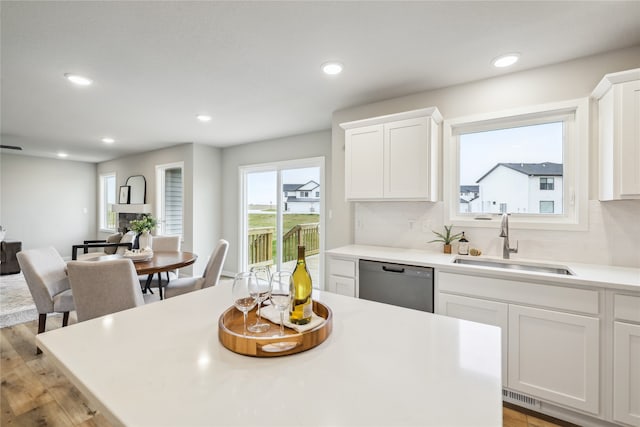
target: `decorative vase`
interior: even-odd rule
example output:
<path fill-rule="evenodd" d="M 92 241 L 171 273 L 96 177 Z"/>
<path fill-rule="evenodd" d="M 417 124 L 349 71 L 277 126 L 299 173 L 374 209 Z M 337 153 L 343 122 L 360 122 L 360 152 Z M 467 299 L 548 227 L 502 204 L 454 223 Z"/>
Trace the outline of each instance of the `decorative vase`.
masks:
<path fill-rule="evenodd" d="M 443 252 L 447 254 L 451 254 L 451 244 L 444 244 L 443 248 Z"/>
<path fill-rule="evenodd" d="M 142 250 L 147 249 L 145 248 L 151 247 L 151 235 L 149 231 L 144 231 L 138 235 L 138 247 Z"/>

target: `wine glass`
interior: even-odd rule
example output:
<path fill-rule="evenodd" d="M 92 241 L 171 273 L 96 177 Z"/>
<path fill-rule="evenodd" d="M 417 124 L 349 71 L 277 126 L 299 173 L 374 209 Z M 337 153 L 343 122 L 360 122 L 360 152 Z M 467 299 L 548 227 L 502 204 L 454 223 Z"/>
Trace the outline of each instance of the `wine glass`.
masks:
<path fill-rule="evenodd" d="M 265 332 L 270 328 L 270 324 L 262 321 L 260 309 L 261 310 L 261 303 L 270 297 L 271 284 L 270 282 L 271 276 L 269 266 L 253 267 L 251 271 L 255 276 L 255 281 L 251 283 L 249 289 L 252 295 L 255 299 L 258 307 L 257 311 L 256 322 L 247 328 L 250 332 L 257 333 Z"/>
<path fill-rule="evenodd" d="M 257 302 L 250 290 L 251 284 L 256 281 L 255 275 L 250 272 L 240 272 L 234 277 L 234 281 L 232 289 L 232 294 L 235 307 L 243 313 L 243 329 L 244 335 L 247 335 L 247 320 L 248 312 L 254 308 Z"/>
<path fill-rule="evenodd" d="M 284 313 L 289 309 L 293 295 L 291 291 L 291 273 L 287 271 L 277 271 L 272 275 L 271 282 L 271 292 L 270 299 L 271 303 L 276 310 L 280 312 L 280 331 L 279 336 L 284 336 Z"/>

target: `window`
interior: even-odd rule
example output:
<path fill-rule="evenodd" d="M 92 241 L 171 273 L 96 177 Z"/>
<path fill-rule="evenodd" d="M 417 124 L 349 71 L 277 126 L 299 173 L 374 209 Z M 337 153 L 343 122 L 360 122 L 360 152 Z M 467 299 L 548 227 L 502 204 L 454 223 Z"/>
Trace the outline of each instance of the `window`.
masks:
<path fill-rule="evenodd" d="M 176 164 L 160 165 L 156 166 L 156 175 L 158 184 L 157 188 L 158 212 L 158 223 L 157 232 L 161 235 L 182 235 L 183 231 L 183 163 L 174 163 Z"/>
<path fill-rule="evenodd" d="M 445 221 L 461 226 L 496 227 L 491 221 L 476 221 L 480 219 L 491 220 L 504 212 L 512 213 L 511 221 L 516 228 L 551 229 L 586 229 L 587 200 L 588 100 L 583 99 L 453 120 L 444 122 L 444 197 L 446 204 Z"/>
<path fill-rule="evenodd" d="M 99 180 L 100 193 L 99 206 L 99 226 L 101 230 L 108 231 L 115 231 L 117 227 L 117 214 L 113 210 L 113 204 L 116 203 L 116 177 L 115 173 L 110 173 L 106 174 L 100 175 Z"/>
<path fill-rule="evenodd" d="M 539 213 L 544 214 L 553 214 L 554 212 L 554 201 L 540 201 L 539 204 Z"/>
<path fill-rule="evenodd" d="M 309 192 L 307 191 L 302 191 L 301 193 L 301 197 L 305 198 L 309 197 Z"/>
<path fill-rule="evenodd" d="M 554 190 L 554 178 L 545 177 L 541 177 L 540 180 L 540 184 L 539 189 L 542 190 Z"/>
<path fill-rule="evenodd" d="M 318 191 L 315 192 L 315 197 L 318 198 L 320 197 L 320 192 Z"/>

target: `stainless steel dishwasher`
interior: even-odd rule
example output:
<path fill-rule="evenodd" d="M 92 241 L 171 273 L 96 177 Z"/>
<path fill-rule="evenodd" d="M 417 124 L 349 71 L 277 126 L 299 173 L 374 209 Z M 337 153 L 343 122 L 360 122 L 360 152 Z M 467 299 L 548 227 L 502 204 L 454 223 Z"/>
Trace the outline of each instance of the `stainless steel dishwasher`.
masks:
<path fill-rule="evenodd" d="M 433 301 L 434 286 L 433 281 L 433 268 L 363 260 L 359 260 L 359 298 L 430 312 L 434 312 Z"/>

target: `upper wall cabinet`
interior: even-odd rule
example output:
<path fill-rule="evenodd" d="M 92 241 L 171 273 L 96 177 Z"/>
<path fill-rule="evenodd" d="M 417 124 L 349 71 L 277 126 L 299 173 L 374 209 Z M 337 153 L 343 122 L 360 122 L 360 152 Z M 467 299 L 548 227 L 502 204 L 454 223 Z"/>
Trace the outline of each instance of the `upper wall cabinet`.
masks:
<path fill-rule="evenodd" d="M 345 131 L 345 192 L 347 200 L 411 200 L 438 201 L 439 147 L 439 126 L 443 119 L 436 107 L 427 108 L 344 123 L 340 125 Z"/>
<path fill-rule="evenodd" d="M 599 199 L 603 201 L 627 199 L 640 199 L 640 68 L 606 75 L 591 95 L 598 103 L 599 123 L 598 135 L 599 141 Z"/>

